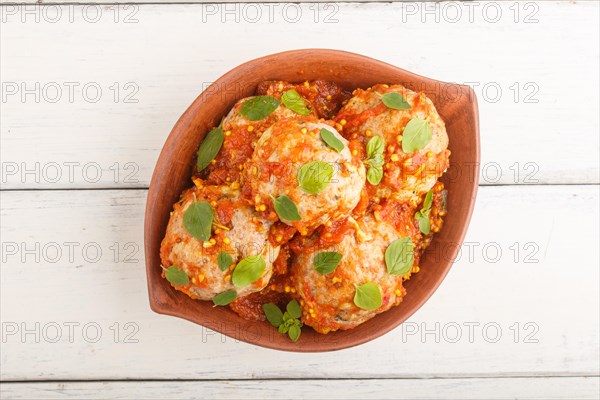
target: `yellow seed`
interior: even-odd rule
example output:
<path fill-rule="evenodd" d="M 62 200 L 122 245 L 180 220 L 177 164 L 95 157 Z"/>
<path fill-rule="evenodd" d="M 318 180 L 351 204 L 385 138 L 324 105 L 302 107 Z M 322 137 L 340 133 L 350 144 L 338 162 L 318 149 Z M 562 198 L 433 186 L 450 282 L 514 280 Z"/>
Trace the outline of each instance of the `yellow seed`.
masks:
<path fill-rule="evenodd" d="M 240 185 L 238 181 L 234 181 L 231 185 L 231 188 L 234 189 L 239 189 Z"/>
<path fill-rule="evenodd" d="M 348 122 L 344 119 L 343 118 L 340 122 L 340 123 L 342 126 L 346 124 Z"/>
<path fill-rule="evenodd" d="M 247 130 L 250 132 L 252 132 L 254 129 L 255 128 L 251 125 L 247 127 Z"/>
<path fill-rule="evenodd" d="M 213 201 L 210 202 L 210 204 L 212 207 L 216 207 L 217 203 L 217 202 L 213 200 Z"/>
<path fill-rule="evenodd" d="M 209 239 L 209 243 L 213 244 L 212 245 L 216 244 L 216 240 L 214 238 L 210 238 L 212 239 Z"/>
<path fill-rule="evenodd" d="M 399 159 L 398 155 L 396 154 L 392 154 L 390 157 L 390 158 L 393 162 L 397 162 Z"/>
<path fill-rule="evenodd" d="M 395 292 L 396 296 L 401 296 L 402 293 L 400 289 L 396 289 Z"/>
<path fill-rule="evenodd" d="M 225 275 L 224 278 L 225 281 L 229 281 L 231 279 L 231 275 Z"/>
<path fill-rule="evenodd" d="M 381 85 L 385 88 L 389 88 L 389 85 L 385 84 Z"/>
<path fill-rule="evenodd" d="M 230 239 L 226 237 L 223 239 L 224 244 L 225 243 L 226 244 L 230 244 Z"/>
<path fill-rule="evenodd" d="M 266 209 L 266 205 L 262 204 L 258 207 L 259 211 L 265 211 Z"/>
<path fill-rule="evenodd" d="M 411 164 L 412 162 L 412 158 L 409 158 L 404 161 L 404 165 L 407 166 Z"/>
<path fill-rule="evenodd" d="M 396 138 L 397 142 L 401 142 L 403 137 L 401 136 L 403 135 L 398 135 Z"/>
<path fill-rule="evenodd" d="M 304 300 L 300 300 L 300 304 L 303 305 L 305 304 L 305 301 Z"/>
<path fill-rule="evenodd" d="M 289 293 L 291 289 L 289 286 L 285 286 L 284 290 L 285 290 L 286 293 Z"/>
<path fill-rule="evenodd" d="M 206 248 L 212 247 L 215 244 L 210 243 L 209 241 L 205 241 L 204 243 L 203 241 L 203 247 Z"/>
<path fill-rule="evenodd" d="M 197 281 L 195 277 L 191 277 L 193 278 L 191 280 L 193 284 L 196 284 Z"/>
<path fill-rule="evenodd" d="M 331 95 L 327 95 L 326 98 L 327 100 L 331 100 L 332 98 L 332 96 Z"/>
<path fill-rule="evenodd" d="M 427 158 L 428 157 L 432 157 L 433 156 L 433 152 L 430 151 L 426 153 Z"/>
<path fill-rule="evenodd" d="M 415 266 L 412 268 L 412 272 L 414 273 L 418 273 L 420 271 L 420 267 L 419 266 Z"/>
<path fill-rule="evenodd" d="M 227 130 L 226 132 L 225 130 L 225 136 L 230 136 L 232 134 L 231 130 Z"/>
<path fill-rule="evenodd" d="M 281 242 L 283 238 L 281 235 L 280 235 L 276 237 L 276 241 L 279 242 Z"/>
<path fill-rule="evenodd" d="M 336 123 L 336 128 L 338 131 L 343 130 L 343 125 L 342 125 L 338 123 Z"/>
<path fill-rule="evenodd" d="M 200 282 L 204 281 L 205 277 L 203 274 L 199 274 L 198 277 L 198 281 Z"/>
<path fill-rule="evenodd" d="M 306 128 L 302 128 L 301 131 L 301 133 L 306 134 L 307 133 L 307 129 Z"/>
<path fill-rule="evenodd" d="M 314 313 L 314 309 L 310 308 L 309 311 L 310 314 L 313 314 Z"/>
<path fill-rule="evenodd" d="M 338 277 L 333 277 L 332 281 L 334 284 L 342 281 L 342 279 Z"/>
<path fill-rule="evenodd" d="M 306 81 L 304 82 L 304 86 L 308 88 L 309 87 L 309 83 L 310 82 Z"/>
<path fill-rule="evenodd" d="M 359 152 L 355 149 L 353 150 L 352 151 L 352 155 L 357 155 L 358 153 Z"/>
<path fill-rule="evenodd" d="M 216 160 L 214 159 L 212 160 L 211 161 L 212 166 L 213 165 L 216 164 Z"/>
<path fill-rule="evenodd" d="M 368 129 L 365 131 L 365 135 L 368 137 L 371 137 L 372 135 L 372 131 Z"/>
<path fill-rule="evenodd" d="M 284 86 L 281 82 L 278 86 L 278 90 L 281 91 L 283 91 Z"/>
<path fill-rule="evenodd" d="M 296 289 L 292 287 L 291 290 L 292 293 L 296 293 Z"/>

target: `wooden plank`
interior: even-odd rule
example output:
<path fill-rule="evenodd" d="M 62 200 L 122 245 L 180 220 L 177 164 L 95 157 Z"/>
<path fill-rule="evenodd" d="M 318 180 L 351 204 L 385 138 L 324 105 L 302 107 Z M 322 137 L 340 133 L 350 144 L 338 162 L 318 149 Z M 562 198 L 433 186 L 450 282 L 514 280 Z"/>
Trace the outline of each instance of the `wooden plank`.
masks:
<path fill-rule="evenodd" d="M 1 133 L 2 189 L 46 188 L 96 188 L 147 187 L 156 158 L 173 124 L 195 97 L 214 79 L 245 60 L 284 50 L 310 47 L 341 48 L 370 56 L 436 79 L 473 85 L 480 101 L 483 167 L 482 184 L 565 183 L 600 183 L 598 126 L 599 54 L 598 2 L 543 2 L 410 3 L 356 3 L 261 5 L 248 4 L 78 6 L 35 8 L 29 13 L 23 8 L 2 7 L 4 21 L 0 41 L 3 90 Z"/>
<path fill-rule="evenodd" d="M 596 375 L 599 369 L 598 360 L 599 321 L 598 186 L 563 186 L 514 186 L 481 188 L 473 221 L 460 258 L 438 291 L 422 309 L 400 328 L 368 344 L 334 353 L 314 354 L 280 353 L 239 342 L 183 320 L 150 312 L 142 256 L 142 227 L 146 190 L 54 191 L 1 191 L 2 253 L 0 307 L 2 323 L 1 380 L 194 379 L 387 378 Z M 103 251 L 98 261 L 96 249 Z"/>
<path fill-rule="evenodd" d="M 325 396 L 329 399 L 396 399 L 400 398 L 421 399 L 505 399 L 509 398 L 528 399 L 598 399 L 599 383 L 598 377 L 565 377 L 529 378 L 445 379 L 327 380 L 285 380 L 211 381 L 105 382 L 85 382 L 3 383 L 0 390 L 3 399 L 103 399 L 107 398 L 116 399 L 216 399 L 321 398 Z"/>

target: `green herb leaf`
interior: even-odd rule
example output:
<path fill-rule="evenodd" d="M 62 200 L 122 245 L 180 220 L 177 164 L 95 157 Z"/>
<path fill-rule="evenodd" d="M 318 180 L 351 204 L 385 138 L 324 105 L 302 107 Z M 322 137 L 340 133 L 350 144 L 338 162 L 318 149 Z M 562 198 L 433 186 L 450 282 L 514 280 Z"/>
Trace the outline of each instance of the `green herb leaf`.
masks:
<path fill-rule="evenodd" d="M 335 252 L 321 252 L 316 254 L 313 260 L 313 265 L 316 271 L 322 274 L 328 274 L 334 271 L 337 267 L 343 256 L 341 253 Z"/>
<path fill-rule="evenodd" d="M 237 292 L 234 290 L 230 290 L 221 293 L 215 296 L 212 300 L 215 306 L 225 306 L 229 304 L 234 301 L 237 297 Z"/>
<path fill-rule="evenodd" d="M 341 152 L 344 148 L 345 147 L 342 141 L 338 139 L 334 133 L 324 128 L 323 127 L 320 131 L 320 136 L 323 141 L 329 146 L 338 152 Z"/>
<path fill-rule="evenodd" d="M 378 136 L 373 136 L 368 142 L 366 148 L 367 153 L 367 157 L 368 159 L 372 158 L 376 154 L 382 154 L 384 150 L 384 144 L 382 139 Z"/>
<path fill-rule="evenodd" d="M 330 182 L 334 172 L 333 168 L 329 163 L 321 161 L 315 161 L 303 165 L 299 170 L 297 177 L 300 188 L 310 194 L 317 194 L 323 191 Z"/>
<path fill-rule="evenodd" d="M 197 154 L 197 168 L 199 172 L 205 169 L 215 157 L 218 153 L 223 143 L 224 139 L 224 134 L 222 129 L 220 126 L 211 130 L 206 136 L 199 148 Z"/>
<path fill-rule="evenodd" d="M 279 327 L 283 322 L 283 314 L 281 310 L 276 305 L 271 303 L 266 303 L 268 304 L 263 304 L 263 310 L 268 321 L 275 327 Z"/>
<path fill-rule="evenodd" d="M 168 268 L 163 268 L 165 271 L 165 276 L 167 280 L 171 283 L 176 286 L 183 286 L 189 284 L 189 278 L 185 272 L 181 269 L 174 265 L 173 265 Z"/>
<path fill-rule="evenodd" d="M 250 256 L 243 259 L 236 266 L 232 274 L 232 281 L 235 287 L 244 287 L 250 284 L 260 278 L 265 268 L 266 264 L 261 254 L 256 256 Z"/>
<path fill-rule="evenodd" d="M 433 196 L 433 188 L 426 194 L 421 210 L 415 213 L 415 218 L 418 222 L 420 231 L 425 234 L 430 234 L 430 221 L 429 217 L 431 209 L 432 202 Z"/>
<path fill-rule="evenodd" d="M 291 300 L 287 305 L 286 310 L 289 315 L 293 318 L 297 318 L 296 319 L 301 317 L 301 308 L 299 304 L 296 300 Z"/>
<path fill-rule="evenodd" d="M 218 256 L 218 265 L 221 271 L 223 271 L 227 270 L 230 265 L 232 264 L 233 260 L 231 255 L 227 252 L 220 252 Z"/>
<path fill-rule="evenodd" d="M 297 207 L 293 201 L 289 197 L 285 195 L 281 195 L 273 201 L 274 208 L 280 219 L 290 221 L 297 221 L 301 220 Z"/>
<path fill-rule="evenodd" d="M 289 327 L 288 334 L 289 338 L 294 342 L 296 342 L 299 338 L 301 334 L 301 329 L 300 327 L 296 325 L 293 325 Z"/>
<path fill-rule="evenodd" d="M 372 165 L 368 168 L 367 173 L 367 179 L 371 184 L 375 186 L 379 184 L 383 176 L 383 168 L 379 165 Z"/>
<path fill-rule="evenodd" d="M 413 245 L 411 238 L 407 237 L 408 238 L 401 238 L 396 240 L 389 245 L 385 252 L 385 260 L 388 273 L 392 275 L 404 275 L 411 270 L 414 262 Z"/>
<path fill-rule="evenodd" d="M 407 110 L 411 108 L 411 106 L 403 96 L 396 92 L 390 92 L 382 95 L 381 98 L 383 103 L 389 108 L 400 110 Z"/>
<path fill-rule="evenodd" d="M 289 325 L 292 323 L 294 318 L 292 317 L 290 313 L 286 310 L 283 314 L 283 321 Z"/>
<path fill-rule="evenodd" d="M 194 237 L 204 241 L 209 241 L 211 234 L 211 230 L 214 214 L 213 210 L 209 203 L 205 201 L 194 201 L 186 210 L 183 217 L 183 224 L 187 231 Z"/>
<path fill-rule="evenodd" d="M 354 298 L 354 304 L 358 307 L 365 310 L 373 310 L 379 308 L 382 304 L 382 295 L 381 290 L 378 285 L 372 282 L 368 282 L 364 284 L 356 287 L 356 290 Z"/>
<path fill-rule="evenodd" d="M 423 204 L 422 211 L 425 210 L 430 210 L 432 205 L 433 195 L 433 189 L 430 189 L 426 195 Z"/>
<path fill-rule="evenodd" d="M 410 153 L 424 148 L 430 141 L 432 137 L 432 131 L 428 122 L 422 119 L 415 117 L 409 121 L 403 131 L 402 148 L 405 153 Z"/>
<path fill-rule="evenodd" d="M 282 324 L 278 326 L 278 332 L 284 334 L 288 332 L 289 326 L 290 325 Z"/>
<path fill-rule="evenodd" d="M 430 232 L 430 225 L 429 212 L 425 213 L 421 211 L 415 213 L 415 219 L 417 220 L 419 227 L 420 231 L 424 234 L 429 234 Z"/>
<path fill-rule="evenodd" d="M 273 97 L 269 96 L 257 96 L 251 98 L 244 102 L 244 103 L 240 109 L 240 113 L 247 119 L 251 121 L 258 121 L 263 119 L 270 115 L 274 111 L 275 111 L 280 104 L 278 100 Z"/>
<path fill-rule="evenodd" d="M 282 96 L 282 101 L 287 108 L 291 110 L 300 115 L 306 116 L 310 114 L 310 110 L 306 106 L 306 104 L 304 100 L 295 89 L 285 91 Z"/>

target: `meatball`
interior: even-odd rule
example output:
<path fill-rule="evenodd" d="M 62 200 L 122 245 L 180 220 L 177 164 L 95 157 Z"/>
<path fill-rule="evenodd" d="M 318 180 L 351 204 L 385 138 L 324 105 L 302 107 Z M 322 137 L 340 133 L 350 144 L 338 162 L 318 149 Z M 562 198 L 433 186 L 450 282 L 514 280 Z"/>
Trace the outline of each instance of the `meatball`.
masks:
<path fill-rule="evenodd" d="M 219 293 L 235 289 L 239 297 L 261 290 L 267 285 L 272 274 L 272 264 L 279 252 L 279 246 L 273 246 L 267 239 L 271 223 L 260 218 L 249 203 L 241 199 L 239 190 L 234 190 L 227 186 L 208 186 L 194 188 L 184 191 L 179 202 L 175 204 L 167 228 L 166 235 L 161 245 L 161 259 L 163 267 L 167 268 L 174 265 L 184 271 L 189 278 L 190 284 L 174 287 L 197 299 L 209 300 Z M 209 203 L 213 210 L 214 217 L 209 241 L 204 241 L 192 236 L 184 223 L 184 214 L 195 201 Z M 232 282 L 232 276 L 238 262 L 247 257 L 261 255 L 265 263 L 264 269 L 258 279 L 242 287 L 236 287 Z M 228 253 L 231 257 L 231 264 L 221 269 L 219 265 L 219 253 Z M 199 186 L 203 185 L 197 180 Z"/>
<path fill-rule="evenodd" d="M 293 117 L 298 115 L 281 104 L 265 118 L 257 121 L 251 121 L 245 118 L 240 112 L 241 107 L 245 102 L 254 97 L 248 97 L 237 102 L 222 122 L 222 127 L 224 134 L 224 139 L 222 147 L 212 163 L 206 168 L 205 173 L 209 184 L 218 185 L 235 182 L 239 182 L 244 167 L 247 161 L 252 155 L 254 149 L 253 147 L 258 137 L 269 127 L 277 121 L 283 118 Z"/>
<path fill-rule="evenodd" d="M 309 117 L 282 120 L 267 129 L 258 141 L 246 177 L 247 189 L 258 211 L 271 220 L 277 220 L 278 216 L 274 204 L 275 199 L 286 196 L 294 203 L 300 216 L 300 220 L 287 220 L 279 215 L 281 221 L 296 228 L 304 236 L 329 219 L 337 219 L 346 217 L 358 203 L 365 179 L 365 169 L 360 159 L 352 154 L 348 147 L 348 142 L 330 125 Z M 321 138 L 321 129 L 328 131 L 338 142 L 338 150 L 331 147 Z M 305 183 L 309 181 L 322 185 L 316 190 L 308 189 Z"/>
<path fill-rule="evenodd" d="M 400 303 L 406 292 L 402 284 L 404 276 L 388 274 L 384 258 L 385 252 L 390 243 L 401 237 L 410 237 L 415 231 L 412 225 L 405 227 L 403 232 L 396 229 L 390 223 L 375 219 L 374 214 L 367 214 L 358 220 L 348 219 L 347 224 L 351 229 L 338 229 L 338 243 L 323 242 L 323 234 L 305 239 L 303 243 L 293 243 L 299 252 L 293 262 L 291 270 L 291 279 L 303 309 L 303 322 L 321 333 L 327 333 L 331 331 L 352 329 L 360 324 Z M 354 300 L 356 287 L 369 282 L 376 284 L 382 292 L 382 302 L 379 308 L 372 310 L 365 310 L 355 305 Z M 333 272 L 324 274 L 317 271 L 313 263 L 316 255 L 321 252 L 337 252 L 342 254 L 341 260 Z"/>
<path fill-rule="evenodd" d="M 384 142 L 384 172 L 382 181 L 374 187 L 369 184 L 371 195 L 379 197 L 393 197 L 403 200 L 409 200 L 430 190 L 438 178 L 445 172 L 449 165 L 448 137 L 444 122 L 437 112 L 431 100 L 422 93 L 415 92 L 400 85 L 391 86 L 380 84 L 366 90 L 358 89 L 354 91 L 354 95 L 339 112 L 336 118 L 339 127 L 343 126 L 342 134 L 350 140 L 357 139 L 363 143 L 362 152 L 366 159 L 366 152 L 364 147 L 373 136 L 379 136 Z M 406 154 L 402 148 L 403 133 L 406 126 L 415 117 L 427 122 L 431 130 L 431 139 L 423 148 Z M 410 110 L 401 110 L 388 107 L 382 101 L 383 94 L 399 93 L 410 105 Z"/>

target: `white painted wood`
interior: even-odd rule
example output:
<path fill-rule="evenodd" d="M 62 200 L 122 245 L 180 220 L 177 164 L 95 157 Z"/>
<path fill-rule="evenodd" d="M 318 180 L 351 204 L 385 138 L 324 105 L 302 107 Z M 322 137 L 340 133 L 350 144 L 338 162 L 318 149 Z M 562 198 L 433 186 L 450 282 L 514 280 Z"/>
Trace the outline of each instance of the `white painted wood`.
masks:
<path fill-rule="evenodd" d="M 203 379 L 382 378 L 561 376 L 598 375 L 599 365 L 599 323 L 598 186 L 563 186 L 481 187 L 474 217 L 466 241 L 475 251 L 471 261 L 466 250 L 434 297 L 403 326 L 374 341 L 358 347 L 332 353 L 314 354 L 281 353 L 238 342 L 183 320 L 151 313 L 148 304 L 142 249 L 133 255 L 137 262 L 123 263 L 124 252 L 115 263 L 110 247 L 115 241 L 121 250 L 130 242 L 142 248 L 142 225 L 146 190 L 54 191 L 5 191 L 0 194 L 2 209 L 2 253 L 0 307 L 3 331 L 1 380 Z M 85 261 L 82 246 L 96 242 L 103 252 L 100 262 Z M 73 260 L 69 260 L 66 242 L 76 242 Z M 52 264 L 57 248 L 63 250 L 62 258 Z M 518 243 L 520 253 L 514 262 L 513 243 Z M 96 255 L 88 245 L 88 259 Z M 496 328 L 503 330 L 496 343 Z M 498 247 L 503 254 L 494 262 Z M 95 343 L 97 327 L 102 333 Z M 17 254 L 9 245 L 16 242 Z M 33 254 L 25 254 L 24 249 L 33 250 Z"/>
<path fill-rule="evenodd" d="M 347 380 L 287 380 L 219 381 L 119 382 L 13 383 L 3 384 L 0 390 L 3 399 L 9 400 L 24 399 L 107 399 L 208 399 L 254 399 L 323 398 L 326 392 L 328 399 L 432 399 L 505 399 L 509 398 L 522 399 L 598 399 L 599 381 L 597 377 L 552 377 L 548 378 L 427 379 Z"/>
<path fill-rule="evenodd" d="M 288 49 L 318 47 L 343 49 L 361 53 L 436 79 L 458 82 L 476 82 L 481 114 L 482 161 L 486 167 L 482 184 L 543 183 L 600 183 L 598 126 L 599 52 L 598 1 L 565 2 L 530 2 L 448 3 L 388 3 L 315 5 L 273 5 L 272 22 L 266 5 L 261 6 L 261 17 L 253 24 L 253 5 L 161 5 L 33 8 L 32 15 L 8 5 L 3 6 L 0 67 L 6 100 L 1 103 L 1 125 L 2 189 L 37 188 L 146 187 L 162 145 L 175 121 L 207 84 L 240 63 L 259 56 Z M 39 82 L 40 102 L 31 93 L 21 103 L 21 82 L 31 89 Z M 104 92 L 97 103 L 92 103 L 95 84 Z M 48 102 L 55 97 L 55 81 L 63 93 L 56 103 Z M 134 103 L 125 103 L 125 97 L 138 87 Z M 302 14 L 298 23 L 289 22 L 296 10 Z M 69 85 L 76 85 L 72 104 L 69 100 Z M 88 83 L 88 101 L 82 96 L 82 87 Z M 337 23 L 324 23 L 330 12 Z M 494 103 L 498 86 L 503 91 L 500 99 Z M 232 7 L 234 15 L 224 13 L 225 7 Z M 498 8 L 501 13 L 499 21 L 493 24 Z M 516 86 L 520 89 L 517 103 L 514 98 Z M 15 84 L 20 93 L 9 95 Z M 117 86 L 120 90 L 116 103 L 114 97 Z M 92 22 L 100 9 L 99 22 Z M 502 172 L 498 180 L 496 175 L 498 166 Z M 116 179 L 114 169 L 121 170 Z M 521 172 L 515 180 L 514 170 Z M 35 171 L 23 176 L 25 170 Z"/>

